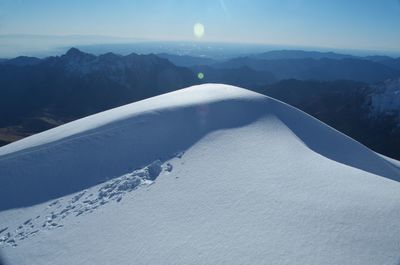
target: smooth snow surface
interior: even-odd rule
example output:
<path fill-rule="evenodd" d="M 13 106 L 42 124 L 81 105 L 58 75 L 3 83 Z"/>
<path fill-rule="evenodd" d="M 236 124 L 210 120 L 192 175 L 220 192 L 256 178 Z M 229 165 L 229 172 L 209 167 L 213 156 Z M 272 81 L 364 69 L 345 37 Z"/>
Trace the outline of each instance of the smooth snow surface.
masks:
<path fill-rule="evenodd" d="M 399 162 L 385 158 L 302 112 L 283 103 L 244 89 L 225 85 L 210 84 L 191 87 L 87 117 L 0 148 L 0 250 L 6 264 L 82 264 L 292 264 L 400 265 L 400 175 Z"/>

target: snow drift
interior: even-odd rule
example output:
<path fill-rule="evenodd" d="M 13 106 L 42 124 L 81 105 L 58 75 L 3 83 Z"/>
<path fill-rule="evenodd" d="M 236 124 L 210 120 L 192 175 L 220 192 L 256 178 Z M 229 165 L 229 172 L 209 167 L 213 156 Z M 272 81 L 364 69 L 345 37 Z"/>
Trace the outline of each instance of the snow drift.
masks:
<path fill-rule="evenodd" d="M 302 112 L 281 102 L 240 88 L 225 85 L 209 84 L 188 88 L 124 106 L 75 121 L 0 148 L 0 246 L 7 262 L 25 264 L 272 264 L 397 264 L 400 260 L 400 184 L 400 171 L 398 162 L 380 156 L 362 145 Z"/>

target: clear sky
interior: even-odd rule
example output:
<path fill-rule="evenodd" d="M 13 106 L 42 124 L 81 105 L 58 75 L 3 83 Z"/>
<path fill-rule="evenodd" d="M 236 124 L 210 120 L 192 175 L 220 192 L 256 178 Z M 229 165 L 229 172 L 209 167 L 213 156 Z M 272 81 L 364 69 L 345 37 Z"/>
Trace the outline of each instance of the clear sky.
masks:
<path fill-rule="evenodd" d="M 400 51 L 400 0 L 0 0 L 0 35 L 13 34 L 68 35 L 93 35 L 112 36 L 156 40 L 195 40 L 193 33 L 193 24 L 198 23 L 204 24 L 205 32 L 200 41 L 242 42 L 340 48 L 388 50 Z"/>

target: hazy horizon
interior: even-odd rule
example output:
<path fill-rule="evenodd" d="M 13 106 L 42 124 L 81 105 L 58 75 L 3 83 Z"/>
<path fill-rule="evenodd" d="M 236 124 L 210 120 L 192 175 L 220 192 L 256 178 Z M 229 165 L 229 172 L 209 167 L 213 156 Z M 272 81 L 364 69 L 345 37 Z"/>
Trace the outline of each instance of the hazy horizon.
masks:
<path fill-rule="evenodd" d="M 238 1 L 218 0 L 194 1 L 164 0 L 146 1 L 140 0 L 132 1 L 122 0 L 112 1 L 88 1 L 80 2 L 76 0 L 65 2 L 45 0 L 37 1 L 18 0 L 20 1 L 2 0 L 0 4 L 0 57 L 12 57 L 16 55 L 28 55 L 54 53 L 54 48 L 62 48 L 67 46 L 118 43 L 161 42 L 227 43 L 249 45 L 265 45 L 281 47 L 303 48 L 337 51 L 349 51 L 393 55 L 400 55 L 400 0 L 331 1 L 326 0 L 315 2 L 303 0 Z"/>
<path fill-rule="evenodd" d="M 0 35 L 0 58 L 6 59 L 21 56 L 32 56 L 41 58 L 63 54 L 69 49 L 74 47 L 89 53 L 100 54 L 110 52 L 124 55 L 134 52 L 139 54 L 162 53 L 197 56 L 226 58 L 250 54 L 279 50 L 298 50 L 324 52 L 332 52 L 360 56 L 379 55 L 395 57 L 400 57 L 400 51 L 383 50 L 351 49 L 316 46 L 308 46 L 277 44 L 248 43 L 216 41 L 210 42 L 200 41 L 202 42 L 195 41 L 153 40 L 94 35 L 54 35 L 14 34 L 8 34 L 6 35 Z"/>

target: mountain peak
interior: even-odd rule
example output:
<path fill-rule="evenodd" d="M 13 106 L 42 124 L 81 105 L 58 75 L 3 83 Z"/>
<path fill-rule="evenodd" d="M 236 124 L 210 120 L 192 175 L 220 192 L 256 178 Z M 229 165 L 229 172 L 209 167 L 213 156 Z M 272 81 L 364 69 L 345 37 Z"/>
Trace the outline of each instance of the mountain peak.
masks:
<path fill-rule="evenodd" d="M 176 91 L 123 106 L 80 119 L 0 148 L 0 250 L 12 264 L 28 264 L 32 259 L 39 264 L 113 264 L 117 253 L 117 263 L 162 264 L 284 264 L 323 264 L 327 265 L 346 264 L 399 264 L 398 246 L 400 235 L 398 227 L 400 194 L 398 181 L 388 181 L 399 177 L 397 162 L 388 160 L 306 114 L 281 102 L 241 88 L 218 84 L 205 84 Z M 199 250 L 206 255 L 200 255 L 192 249 Z M 71 255 L 64 254 L 66 247 Z"/>
<path fill-rule="evenodd" d="M 71 58 L 82 58 L 80 59 L 87 58 L 94 58 L 95 56 L 91 54 L 83 52 L 80 50 L 74 47 L 72 47 L 65 53 L 64 57 Z"/>
<path fill-rule="evenodd" d="M 78 54 L 83 54 L 83 52 L 78 49 L 74 47 L 71 48 L 67 51 L 65 55 L 69 56 L 80 55 Z"/>

